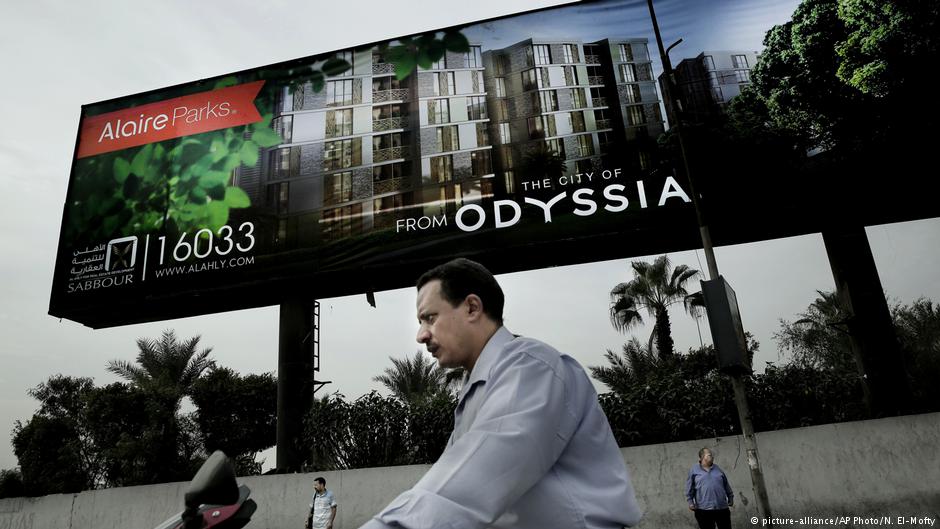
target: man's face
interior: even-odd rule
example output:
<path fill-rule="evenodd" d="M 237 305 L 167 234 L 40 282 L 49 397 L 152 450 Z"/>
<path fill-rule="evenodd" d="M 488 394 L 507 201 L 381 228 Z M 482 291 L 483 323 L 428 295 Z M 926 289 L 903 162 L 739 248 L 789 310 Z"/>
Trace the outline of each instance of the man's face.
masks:
<path fill-rule="evenodd" d="M 325 486 L 319 482 L 315 480 L 314 487 L 316 492 L 319 493 L 323 493 L 325 490 Z"/>
<path fill-rule="evenodd" d="M 708 450 L 704 450 L 701 461 L 702 466 L 707 467 L 713 465 L 713 454 Z"/>
<path fill-rule="evenodd" d="M 417 341 L 426 345 L 427 349 L 437 359 L 440 367 L 451 368 L 461 366 L 469 370 L 474 359 L 468 339 L 471 329 L 468 320 L 468 310 L 465 300 L 455 307 L 442 297 L 440 280 L 433 280 L 422 286 L 418 291 L 416 307 L 420 327 L 416 337 Z"/>

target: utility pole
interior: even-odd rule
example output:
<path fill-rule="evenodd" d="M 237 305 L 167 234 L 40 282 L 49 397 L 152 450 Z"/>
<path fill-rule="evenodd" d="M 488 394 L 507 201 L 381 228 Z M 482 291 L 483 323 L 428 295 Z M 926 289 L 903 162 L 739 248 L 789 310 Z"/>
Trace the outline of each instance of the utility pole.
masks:
<path fill-rule="evenodd" d="M 655 36 L 663 68 L 665 82 L 661 86 L 671 127 L 674 127 L 678 139 L 683 168 L 685 172 L 698 222 L 704 252 L 706 257 L 709 279 L 714 280 L 719 278 L 718 267 L 708 227 L 698 193 L 696 192 L 684 142 L 681 109 L 676 108 L 678 91 L 668 51 L 682 40 L 681 39 L 666 49 L 663 44 L 652 0 L 647 0 Z M 761 467 L 742 372 L 736 371 L 730 374 L 735 402 L 744 439 L 748 465 L 759 516 L 766 521 L 771 519 L 771 510 Z"/>

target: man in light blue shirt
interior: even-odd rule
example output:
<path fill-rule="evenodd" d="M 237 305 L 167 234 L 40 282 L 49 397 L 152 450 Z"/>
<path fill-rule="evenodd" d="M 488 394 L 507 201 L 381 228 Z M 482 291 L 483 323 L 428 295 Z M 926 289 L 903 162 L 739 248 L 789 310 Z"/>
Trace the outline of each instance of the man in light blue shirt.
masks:
<path fill-rule="evenodd" d="M 417 337 L 443 367 L 463 367 L 469 375 L 458 397 L 454 430 L 442 456 L 412 489 L 404 492 L 361 528 L 454 529 L 512 528 L 521 529 L 613 529 L 635 525 L 641 516 L 624 462 L 587 374 L 574 359 L 537 340 L 513 336 L 503 325 L 504 294 L 493 276 L 481 264 L 458 258 L 429 271 L 418 280 L 417 313 L 420 326 Z"/>
<path fill-rule="evenodd" d="M 314 485 L 315 492 L 311 499 L 310 510 L 306 525 L 307 529 L 332 529 L 336 514 L 337 508 L 337 503 L 332 492 L 326 489 L 326 482 L 324 477 L 316 477 Z"/>
<path fill-rule="evenodd" d="M 694 511 L 696 520 L 701 529 L 730 529 L 730 508 L 733 504 L 734 494 L 726 475 L 723 470 L 714 463 L 714 457 L 710 449 L 706 447 L 699 450 L 699 463 L 692 466 L 689 472 L 685 487 L 686 495 L 690 510 Z"/>

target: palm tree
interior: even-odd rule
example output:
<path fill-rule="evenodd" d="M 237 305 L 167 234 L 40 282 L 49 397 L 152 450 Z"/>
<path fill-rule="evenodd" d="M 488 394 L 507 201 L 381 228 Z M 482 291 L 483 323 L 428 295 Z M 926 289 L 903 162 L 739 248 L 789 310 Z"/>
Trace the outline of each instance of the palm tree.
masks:
<path fill-rule="evenodd" d="M 690 268 L 686 265 L 679 265 L 673 269 L 667 255 L 655 258 L 653 263 L 642 261 L 633 261 L 631 265 L 634 273 L 634 280 L 619 284 L 610 291 L 611 300 L 610 315 L 612 325 L 619 331 L 624 332 L 635 325 L 643 323 L 641 311 L 646 310 L 655 320 L 651 344 L 655 336 L 656 349 L 661 359 L 668 357 L 674 353 L 674 345 L 671 335 L 671 326 L 668 310 L 669 306 L 682 301 L 687 312 L 694 316 L 704 304 L 700 292 L 690 294 L 686 288 L 687 282 L 699 276 L 699 271 Z"/>
<path fill-rule="evenodd" d="M 206 348 L 197 353 L 200 335 L 181 342 L 177 340 L 174 330 L 163 331 L 160 341 L 140 338 L 136 341 L 139 351 L 135 363 L 123 360 L 113 360 L 108 362 L 107 370 L 119 376 L 156 397 L 170 410 L 176 413 L 183 397 L 190 395 L 194 385 L 203 372 L 214 365 L 214 361 L 208 358 L 212 348 Z"/>
<path fill-rule="evenodd" d="M 607 386 L 611 391 L 624 395 L 628 394 L 631 388 L 646 381 L 650 373 L 658 371 L 662 363 L 648 347 L 644 347 L 637 338 L 633 337 L 623 345 L 622 355 L 618 355 L 608 349 L 604 356 L 608 362 L 609 366 L 589 367 L 593 377 Z"/>
<path fill-rule="evenodd" d="M 407 403 L 417 403 L 442 393 L 448 393 L 459 385 L 464 375 L 464 368 L 448 369 L 441 368 L 429 357 L 417 351 L 413 358 L 409 357 L 402 359 L 390 358 L 394 366 L 384 370 L 384 374 L 373 377 L 374 381 L 382 383 L 396 398 Z"/>

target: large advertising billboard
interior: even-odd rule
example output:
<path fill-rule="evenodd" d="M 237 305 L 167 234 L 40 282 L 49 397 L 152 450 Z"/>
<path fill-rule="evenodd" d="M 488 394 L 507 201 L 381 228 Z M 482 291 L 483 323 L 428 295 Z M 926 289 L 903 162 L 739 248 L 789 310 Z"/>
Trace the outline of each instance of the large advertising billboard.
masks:
<path fill-rule="evenodd" d="M 320 298 L 408 286 L 426 268 L 456 255 L 478 259 L 497 273 L 692 248 L 699 237 L 689 184 L 675 156 L 658 77 L 662 71 L 645 4 L 615 0 L 572 4 L 337 51 L 83 107 L 63 219 L 49 312 L 97 328 L 275 304 L 294 298 Z M 730 160 L 719 160 L 700 176 L 717 226 L 735 226 L 716 235 L 716 242 L 738 242 L 818 230 L 810 215 L 788 215 L 786 223 L 772 220 L 807 204 L 790 200 L 798 187 L 750 174 Z M 747 50 L 710 55 L 695 50 L 692 65 L 712 65 L 702 81 L 680 83 L 688 110 L 700 97 L 719 107 L 747 85 L 758 52 Z M 675 70 L 690 79 L 697 75 L 683 61 Z M 721 71 L 720 85 L 707 90 L 710 74 Z M 823 201 L 824 190 L 804 194 Z"/>

